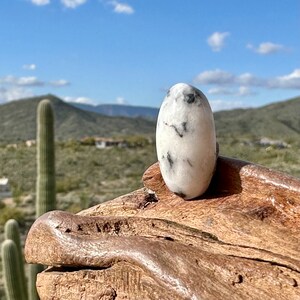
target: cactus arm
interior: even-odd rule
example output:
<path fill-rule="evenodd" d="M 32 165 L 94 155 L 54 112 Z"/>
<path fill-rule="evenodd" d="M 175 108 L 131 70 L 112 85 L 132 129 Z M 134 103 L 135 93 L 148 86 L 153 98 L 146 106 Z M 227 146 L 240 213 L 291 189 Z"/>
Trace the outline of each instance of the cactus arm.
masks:
<path fill-rule="evenodd" d="M 7 239 L 2 243 L 1 250 L 3 269 L 3 275 L 7 300 L 27 300 L 26 290 L 24 285 L 22 285 L 20 273 L 20 267 L 17 262 L 18 258 L 18 254 L 16 245 L 13 240 Z"/>
<path fill-rule="evenodd" d="M 17 221 L 13 219 L 10 219 L 5 223 L 4 232 L 5 239 L 11 240 L 15 242 L 17 253 L 17 258 L 15 262 L 12 263 L 17 264 L 19 265 L 20 275 L 20 282 L 23 287 L 24 287 L 26 295 L 27 293 L 27 288 L 25 272 L 24 258 L 22 250 L 20 234 L 19 226 Z"/>

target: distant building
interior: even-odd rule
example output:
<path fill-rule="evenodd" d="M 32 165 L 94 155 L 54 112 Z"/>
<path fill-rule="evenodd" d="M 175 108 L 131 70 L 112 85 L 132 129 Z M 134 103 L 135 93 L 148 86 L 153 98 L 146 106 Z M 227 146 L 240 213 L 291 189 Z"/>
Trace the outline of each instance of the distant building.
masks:
<path fill-rule="evenodd" d="M 0 178 L 0 198 L 9 197 L 11 196 L 11 194 L 9 182 L 8 178 L 2 177 L 4 178 Z"/>
<path fill-rule="evenodd" d="M 258 141 L 259 146 L 268 147 L 272 146 L 272 147 L 280 149 L 289 148 L 290 146 L 290 145 L 283 141 L 279 140 L 274 140 L 264 137 Z"/>
<path fill-rule="evenodd" d="M 27 147 L 31 147 L 36 145 L 36 140 L 27 140 L 25 143 Z"/>
<path fill-rule="evenodd" d="M 18 145 L 16 144 L 8 144 L 7 143 L 6 148 L 12 148 L 17 149 Z"/>
<path fill-rule="evenodd" d="M 95 144 L 96 148 L 101 149 L 109 148 L 114 147 L 124 148 L 128 146 L 126 142 L 123 140 L 117 140 L 109 138 L 95 138 Z"/>
<path fill-rule="evenodd" d="M 10 190 L 9 185 L 9 183 L 8 178 L 0 178 L 0 190 L 1 192 L 5 192 Z"/>

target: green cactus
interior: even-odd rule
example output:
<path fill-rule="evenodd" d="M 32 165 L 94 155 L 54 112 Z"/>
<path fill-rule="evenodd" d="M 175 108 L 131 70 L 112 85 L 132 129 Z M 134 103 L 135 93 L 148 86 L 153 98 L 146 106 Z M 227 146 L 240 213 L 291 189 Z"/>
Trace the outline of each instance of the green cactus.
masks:
<path fill-rule="evenodd" d="M 35 264 L 31 264 L 29 265 L 28 274 L 28 280 L 29 278 L 28 287 L 28 292 L 29 300 L 38 300 L 39 298 L 36 287 L 36 282 L 37 274 L 43 271 L 43 269 L 44 269 L 42 265 Z"/>
<path fill-rule="evenodd" d="M 36 216 L 37 218 L 48 211 L 55 209 L 56 197 L 55 172 L 55 155 L 54 132 L 54 116 L 52 106 L 49 100 L 45 99 L 40 102 L 38 106 L 37 117 L 37 170 L 38 168 L 37 181 Z"/>
<path fill-rule="evenodd" d="M 37 119 L 37 167 L 38 171 L 37 176 L 36 209 L 36 218 L 49 211 L 55 209 L 56 199 L 55 170 L 54 118 L 52 106 L 50 100 L 43 100 L 38 104 Z M 5 280 L 5 289 L 7 300 L 27 300 L 29 295 L 29 300 L 38 300 L 39 298 L 36 289 L 36 275 L 43 270 L 43 266 L 39 265 L 29 265 L 28 290 L 26 287 L 26 281 L 19 229 L 18 223 L 14 220 L 9 220 L 5 225 L 5 240 L 1 246 L 3 266 L 3 272 Z"/>
<path fill-rule="evenodd" d="M 47 212 L 47 211 L 54 210 L 56 206 L 56 195 L 55 172 L 55 153 L 54 130 L 54 115 L 51 103 L 49 100 L 45 99 L 39 103 L 37 111 L 37 175 L 36 198 L 36 216 L 37 218 Z M 29 265 L 29 282 L 28 284 L 29 300 L 35 300 L 39 299 L 36 289 L 36 277 L 39 272 L 43 271 L 43 266 L 39 265 Z"/>
<path fill-rule="evenodd" d="M 13 240 L 7 239 L 2 243 L 1 250 L 3 270 L 3 275 L 5 287 L 6 296 L 7 300 L 27 300 L 27 295 L 24 284 L 22 284 L 21 277 L 20 265 L 16 262 L 19 258 L 16 244 Z"/>
<path fill-rule="evenodd" d="M 16 265 L 19 265 L 20 275 L 20 280 L 21 284 L 24 288 L 27 295 L 26 277 L 25 275 L 24 260 L 22 251 L 20 234 L 18 222 L 14 219 L 10 219 L 5 223 L 4 232 L 5 239 L 14 241 L 14 242 L 16 246 L 18 259 L 12 262 Z"/>

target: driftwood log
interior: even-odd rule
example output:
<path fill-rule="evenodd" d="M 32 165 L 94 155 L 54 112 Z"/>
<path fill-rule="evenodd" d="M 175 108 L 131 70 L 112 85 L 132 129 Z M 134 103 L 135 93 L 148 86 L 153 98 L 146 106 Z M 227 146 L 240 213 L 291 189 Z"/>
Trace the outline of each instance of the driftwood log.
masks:
<path fill-rule="evenodd" d="M 186 201 L 170 192 L 165 185 L 161 176 L 158 163 L 151 166 L 143 176 L 144 188 L 129 194 L 91 208 L 74 215 L 66 212 L 54 211 L 41 216 L 31 228 L 26 241 L 25 254 L 27 262 L 44 264 L 50 267 L 38 276 L 37 283 L 38 292 L 42 300 L 59 299 L 69 300 L 86 299 L 118 300 L 125 299 L 257 299 L 300 299 L 300 180 L 253 164 L 222 157 L 218 159 L 216 172 L 210 187 L 206 194 L 200 198 L 192 201 Z"/>

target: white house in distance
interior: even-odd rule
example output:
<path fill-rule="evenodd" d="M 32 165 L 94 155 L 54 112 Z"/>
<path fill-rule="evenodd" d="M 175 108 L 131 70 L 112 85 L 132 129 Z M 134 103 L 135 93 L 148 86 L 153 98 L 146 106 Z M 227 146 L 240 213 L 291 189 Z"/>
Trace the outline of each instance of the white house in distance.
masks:
<path fill-rule="evenodd" d="M 266 137 L 262 137 L 259 141 L 258 144 L 261 146 L 265 147 L 269 147 L 271 146 L 275 148 L 282 149 L 286 148 L 290 148 L 291 146 L 285 142 L 280 140 L 273 140 Z"/>
<path fill-rule="evenodd" d="M 9 182 L 8 178 L 2 177 L 4 178 L 0 178 L 0 198 L 9 197 L 11 196 L 11 194 Z"/>
<path fill-rule="evenodd" d="M 36 140 L 27 140 L 25 143 L 27 147 L 31 147 L 36 145 Z"/>
<path fill-rule="evenodd" d="M 96 148 L 101 149 L 109 148 L 113 147 L 117 147 L 122 148 L 127 147 L 127 143 L 123 140 L 117 140 L 109 138 L 102 138 L 98 137 L 100 138 L 95 138 L 95 142 Z"/>

